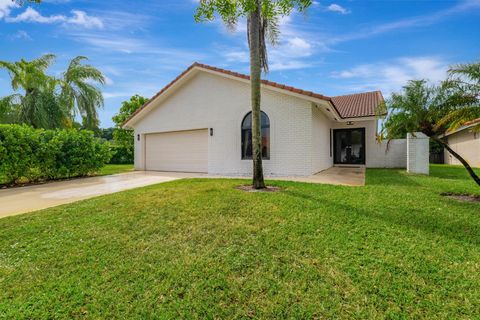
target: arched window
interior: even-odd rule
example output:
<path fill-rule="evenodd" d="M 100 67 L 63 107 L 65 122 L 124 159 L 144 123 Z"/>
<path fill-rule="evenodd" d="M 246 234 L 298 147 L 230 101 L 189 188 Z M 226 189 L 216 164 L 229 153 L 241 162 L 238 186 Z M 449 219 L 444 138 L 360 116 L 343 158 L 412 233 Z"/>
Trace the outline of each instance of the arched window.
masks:
<path fill-rule="evenodd" d="M 241 136 L 242 142 L 241 149 L 242 147 L 241 153 L 242 159 L 252 159 L 252 112 L 249 112 L 244 118 L 242 122 L 241 131 Z M 262 159 L 270 159 L 270 124 L 268 116 L 263 112 L 261 112 L 261 132 L 262 140 L 261 144 L 262 150 Z"/>

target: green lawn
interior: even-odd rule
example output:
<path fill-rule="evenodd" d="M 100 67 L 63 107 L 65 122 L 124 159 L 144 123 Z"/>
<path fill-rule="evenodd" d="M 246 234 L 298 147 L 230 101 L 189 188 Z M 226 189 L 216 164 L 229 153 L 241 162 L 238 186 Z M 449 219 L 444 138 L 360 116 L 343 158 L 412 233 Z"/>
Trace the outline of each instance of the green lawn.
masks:
<path fill-rule="evenodd" d="M 96 174 L 101 176 L 105 175 L 109 175 L 133 171 L 133 164 L 107 164 Z"/>
<path fill-rule="evenodd" d="M 0 219 L 0 318 L 10 319 L 75 318 L 169 319 L 188 318 L 228 319 L 243 318 L 312 319 L 318 318 L 469 319 L 480 317 L 480 204 L 459 202 L 440 196 L 441 191 L 479 193 L 479 189 L 460 167 L 433 166 L 431 177 L 409 175 L 401 170 L 368 170 L 366 187 L 349 187 L 283 182 L 269 182 L 284 189 L 278 193 L 248 193 L 234 189 L 242 180 L 214 179 L 180 180 L 100 197 L 35 213 Z"/>

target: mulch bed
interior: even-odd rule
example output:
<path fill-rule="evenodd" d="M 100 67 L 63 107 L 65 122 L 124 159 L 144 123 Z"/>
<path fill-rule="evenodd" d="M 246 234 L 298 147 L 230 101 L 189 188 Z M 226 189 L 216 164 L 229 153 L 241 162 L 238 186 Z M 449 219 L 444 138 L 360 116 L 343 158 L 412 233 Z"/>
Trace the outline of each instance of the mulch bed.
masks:
<path fill-rule="evenodd" d="M 457 193 L 445 192 L 446 193 L 441 193 L 442 196 L 464 202 L 479 202 L 480 204 L 480 195 L 466 194 Z"/>
<path fill-rule="evenodd" d="M 250 185 L 240 185 L 242 186 L 237 186 L 236 189 L 239 190 L 247 192 L 277 192 L 281 191 L 281 189 L 280 187 L 270 186 L 265 187 L 267 188 L 261 189 L 255 189 Z"/>

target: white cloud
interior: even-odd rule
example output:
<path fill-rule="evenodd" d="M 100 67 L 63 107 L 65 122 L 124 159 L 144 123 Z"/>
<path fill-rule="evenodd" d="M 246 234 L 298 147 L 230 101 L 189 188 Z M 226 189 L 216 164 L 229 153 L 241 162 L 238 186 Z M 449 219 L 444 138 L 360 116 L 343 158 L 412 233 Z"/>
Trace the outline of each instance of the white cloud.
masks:
<path fill-rule="evenodd" d="M 130 53 L 141 50 L 144 46 L 144 44 L 141 40 L 132 38 L 104 35 L 85 33 L 78 33 L 70 35 L 76 40 L 83 42 L 88 44 L 94 47 L 102 49 L 108 49 L 109 51 L 113 51 L 126 53 Z"/>
<path fill-rule="evenodd" d="M 336 12 L 342 14 L 347 14 L 351 12 L 347 9 L 337 4 L 333 3 L 334 4 L 330 4 L 326 9 L 328 11 Z"/>
<path fill-rule="evenodd" d="M 109 99 L 123 97 L 128 97 L 132 95 L 131 93 L 128 93 L 124 91 L 120 92 L 103 92 L 102 94 L 104 99 Z"/>
<path fill-rule="evenodd" d="M 104 75 L 105 80 L 105 84 L 108 86 L 110 86 L 114 84 L 114 82 L 111 78 L 106 75 Z"/>
<path fill-rule="evenodd" d="M 242 51 L 238 50 L 240 51 L 230 51 L 225 53 L 224 56 L 228 62 L 232 62 L 245 63 L 249 61 L 249 55 L 248 51 Z"/>
<path fill-rule="evenodd" d="M 302 69 L 306 68 L 311 67 L 311 64 L 306 62 L 295 60 L 292 60 L 288 61 L 272 61 L 269 66 L 270 71 L 278 71 L 291 70 Z"/>
<path fill-rule="evenodd" d="M 331 44 L 332 44 L 354 40 L 358 40 L 399 30 L 432 25 L 449 18 L 454 15 L 469 11 L 480 9 L 480 0 L 465 0 L 449 8 L 424 15 L 416 16 L 373 26 L 369 28 L 363 28 L 355 32 L 339 36 L 328 36 L 326 41 Z"/>
<path fill-rule="evenodd" d="M 331 73 L 332 78 L 342 79 L 345 84 L 345 91 L 351 91 L 380 90 L 387 96 L 393 92 L 398 91 L 410 80 L 424 79 L 436 82 L 446 79 L 449 63 L 438 57 L 403 57 L 394 60 L 376 63 L 359 65 L 349 69 Z"/>
<path fill-rule="evenodd" d="M 61 15 L 42 16 L 39 12 L 34 9 L 30 7 L 28 7 L 24 12 L 20 14 L 15 17 L 7 17 L 6 20 L 8 22 L 28 22 L 45 23 L 49 23 L 62 22 L 66 20 L 65 16 Z"/>
<path fill-rule="evenodd" d="M 292 38 L 288 39 L 285 43 L 281 48 L 283 50 L 283 54 L 290 56 L 297 57 L 306 57 L 312 55 L 312 43 L 308 42 L 308 40 L 301 38 L 297 36 L 297 37 Z"/>
<path fill-rule="evenodd" d="M 26 31 L 22 30 L 18 30 L 18 31 L 14 33 L 14 34 L 10 36 L 10 39 L 17 39 L 30 40 L 32 39 L 28 33 Z"/>
<path fill-rule="evenodd" d="M 66 19 L 66 23 L 82 26 L 86 28 L 103 28 L 103 23 L 101 19 L 100 18 L 87 15 L 86 12 L 78 10 L 73 10 L 72 12 L 73 16 L 69 18 Z"/>
<path fill-rule="evenodd" d="M 103 23 L 101 19 L 97 17 L 89 16 L 86 12 L 78 10 L 73 10 L 71 16 L 59 15 L 55 15 L 45 16 L 40 13 L 36 10 L 30 7 L 28 7 L 25 11 L 21 13 L 14 17 L 9 16 L 5 16 L 5 21 L 13 23 L 24 22 L 41 23 L 46 24 L 61 23 L 80 26 L 87 28 L 103 28 Z"/>
<path fill-rule="evenodd" d="M 2 19 L 8 16 L 9 16 L 10 13 L 12 8 L 14 8 L 18 6 L 16 3 L 10 0 L 0 0 L 0 19 Z"/>

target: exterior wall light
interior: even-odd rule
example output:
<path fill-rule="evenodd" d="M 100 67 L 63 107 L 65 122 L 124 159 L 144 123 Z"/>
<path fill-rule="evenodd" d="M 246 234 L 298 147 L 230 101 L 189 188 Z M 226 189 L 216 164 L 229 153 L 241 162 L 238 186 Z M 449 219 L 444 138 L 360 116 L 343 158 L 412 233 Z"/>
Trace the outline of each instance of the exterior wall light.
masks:
<path fill-rule="evenodd" d="M 349 121 L 348 120 L 347 125 L 353 125 L 354 123 L 355 122 Z"/>
<path fill-rule="evenodd" d="M 137 134 L 137 141 L 140 141 L 140 134 Z"/>
<path fill-rule="evenodd" d="M 213 128 L 210 128 L 210 136 L 213 136 Z"/>

